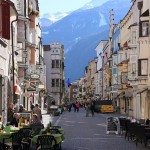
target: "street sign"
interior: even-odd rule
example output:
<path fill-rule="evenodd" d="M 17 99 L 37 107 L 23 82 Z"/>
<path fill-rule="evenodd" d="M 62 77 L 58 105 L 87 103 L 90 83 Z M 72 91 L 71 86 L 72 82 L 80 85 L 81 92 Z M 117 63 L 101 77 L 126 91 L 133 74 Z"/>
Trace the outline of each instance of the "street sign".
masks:
<path fill-rule="evenodd" d="M 31 77 L 33 79 L 39 79 L 41 77 L 37 74 L 31 74 L 30 78 Z"/>

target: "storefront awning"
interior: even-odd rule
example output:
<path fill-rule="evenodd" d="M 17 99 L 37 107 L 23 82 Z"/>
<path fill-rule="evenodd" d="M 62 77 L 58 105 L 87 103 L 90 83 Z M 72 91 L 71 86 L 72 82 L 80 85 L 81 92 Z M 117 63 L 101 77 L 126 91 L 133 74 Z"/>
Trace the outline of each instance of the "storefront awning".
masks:
<path fill-rule="evenodd" d="M 16 95 L 21 95 L 22 94 L 22 90 L 20 86 L 17 84 L 14 85 L 14 90 Z"/>

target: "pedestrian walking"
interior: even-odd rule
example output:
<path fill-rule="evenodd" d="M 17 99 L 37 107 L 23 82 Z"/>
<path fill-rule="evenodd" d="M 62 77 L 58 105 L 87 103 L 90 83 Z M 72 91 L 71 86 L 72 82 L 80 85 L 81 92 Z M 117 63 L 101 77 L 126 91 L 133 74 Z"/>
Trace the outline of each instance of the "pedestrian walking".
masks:
<path fill-rule="evenodd" d="M 73 105 L 74 111 L 75 113 L 76 111 L 76 104 L 75 103 L 71 104 Z"/>
<path fill-rule="evenodd" d="M 92 117 L 94 117 L 95 105 L 95 101 L 93 101 L 95 100 L 91 101 L 91 105 L 90 106 Z"/>
<path fill-rule="evenodd" d="M 71 112 L 72 104 L 70 102 L 68 105 L 68 111 Z"/>
<path fill-rule="evenodd" d="M 78 101 L 76 104 L 76 109 L 78 113 L 79 111 L 80 105 Z"/>
<path fill-rule="evenodd" d="M 88 102 L 86 102 L 86 117 L 89 117 L 90 107 L 90 103 Z"/>
<path fill-rule="evenodd" d="M 41 109 L 40 109 L 38 104 L 37 103 L 33 109 L 33 114 L 37 114 L 38 115 L 38 119 L 42 121 L 42 116 Z"/>

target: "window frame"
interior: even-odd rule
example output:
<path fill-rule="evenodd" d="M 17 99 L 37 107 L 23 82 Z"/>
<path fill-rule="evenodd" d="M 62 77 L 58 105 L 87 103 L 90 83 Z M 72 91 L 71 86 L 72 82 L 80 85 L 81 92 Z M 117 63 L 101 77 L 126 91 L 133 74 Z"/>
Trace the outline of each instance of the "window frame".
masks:
<path fill-rule="evenodd" d="M 56 87 L 60 87 L 59 83 L 60 85 L 60 82 L 59 80 L 61 79 L 55 79 L 55 85 Z"/>
<path fill-rule="evenodd" d="M 121 72 L 121 83 L 123 84 L 127 84 L 128 83 L 128 72 Z M 126 77 L 127 75 L 127 81 L 125 82 L 123 82 L 123 74 L 127 74 Z"/>
<path fill-rule="evenodd" d="M 59 60 L 55 60 L 55 68 L 60 68 L 60 61 Z"/>
<path fill-rule="evenodd" d="M 55 68 L 55 60 L 50 61 L 52 62 L 51 67 L 54 68 Z"/>
<path fill-rule="evenodd" d="M 148 59 L 146 58 L 144 59 L 138 59 L 138 76 L 148 76 Z M 147 61 L 147 73 L 146 74 L 142 74 L 142 65 L 141 67 L 142 63 L 141 62 L 143 61 Z M 144 66 L 145 66 L 145 65 L 144 64 Z"/>
<path fill-rule="evenodd" d="M 55 87 L 55 79 L 51 79 L 51 86 L 54 87 Z"/>
<path fill-rule="evenodd" d="M 139 28 L 140 26 L 139 32 L 139 36 L 142 37 L 148 37 L 149 36 L 149 21 L 147 20 L 143 21 L 140 21 L 140 25 Z M 148 29 L 147 27 L 148 31 L 147 30 L 148 33 L 145 35 L 143 35 L 143 23 L 148 23 Z"/>

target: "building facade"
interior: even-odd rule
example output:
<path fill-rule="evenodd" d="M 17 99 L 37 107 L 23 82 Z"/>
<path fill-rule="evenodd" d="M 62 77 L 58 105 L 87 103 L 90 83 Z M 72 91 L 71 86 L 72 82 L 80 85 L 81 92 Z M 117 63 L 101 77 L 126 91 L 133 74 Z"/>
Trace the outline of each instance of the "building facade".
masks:
<path fill-rule="evenodd" d="M 54 97 L 56 104 L 60 105 L 62 101 L 63 101 L 65 89 L 65 85 L 64 68 L 64 46 L 59 42 L 54 42 L 49 45 L 44 45 L 44 53 L 45 63 L 47 67 L 46 68 L 46 73 L 47 79 L 46 86 L 49 94 L 50 94 Z"/>

